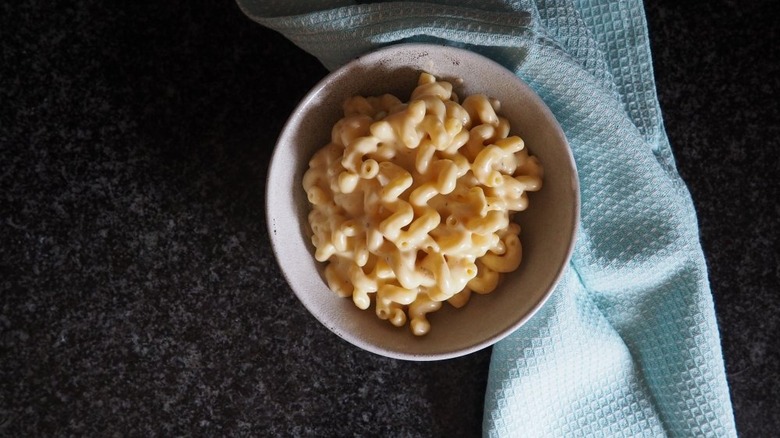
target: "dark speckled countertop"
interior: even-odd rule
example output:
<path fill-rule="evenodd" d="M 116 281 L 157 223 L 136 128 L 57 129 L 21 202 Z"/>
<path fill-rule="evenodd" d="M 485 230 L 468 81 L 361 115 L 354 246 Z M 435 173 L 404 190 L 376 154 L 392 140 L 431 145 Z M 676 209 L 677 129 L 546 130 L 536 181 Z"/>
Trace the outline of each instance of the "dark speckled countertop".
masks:
<path fill-rule="evenodd" d="M 263 214 L 265 172 L 275 139 L 298 99 L 327 72 L 312 58 L 278 35 L 247 20 L 232 2 L 172 1 L 144 5 L 83 0 L 68 3 L 31 0 L 0 5 L 0 432 L 0 436 L 304 435 L 327 436 L 478 436 L 490 350 L 439 363 L 410 363 L 383 358 L 353 348 L 315 321 L 291 293 L 272 257 Z M 777 13 L 772 1 L 662 1 L 647 3 L 659 96 L 680 172 L 689 185 L 699 214 L 703 246 L 707 255 L 738 428 L 743 436 L 772 436 L 780 429 L 780 289 L 778 285 L 778 184 L 780 128 Z"/>

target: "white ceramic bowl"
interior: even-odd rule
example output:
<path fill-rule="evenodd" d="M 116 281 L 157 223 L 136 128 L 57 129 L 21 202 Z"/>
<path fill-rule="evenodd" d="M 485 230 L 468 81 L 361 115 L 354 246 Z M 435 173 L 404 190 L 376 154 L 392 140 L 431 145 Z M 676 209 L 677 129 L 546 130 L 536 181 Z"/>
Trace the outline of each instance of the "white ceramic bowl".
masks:
<path fill-rule="evenodd" d="M 579 217 L 579 189 L 574 161 L 562 130 L 547 107 L 529 87 L 512 73 L 493 61 L 472 52 L 445 46 L 417 44 L 402 44 L 388 47 L 358 58 L 327 76 L 310 91 L 292 114 L 278 140 L 268 174 L 266 199 L 267 221 L 272 244 L 279 264 L 289 284 L 305 307 L 324 325 L 350 343 L 377 354 L 407 360 L 437 360 L 461 356 L 489 346 L 513 332 L 534 315 L 551 293 L 570 259 Z M 538 157 L 544 168 L 543 190 L 531 194 L 529 209 L 514 216 L 522 228 L 523 261 L 519 269 L 503 278 L 498 288 L 488 295 L 472 294 L 469 304 L 458 310 L 445 303 L 441 310 L 429 315 L 432 332 L 422 337 L 413 336 L 408 326 L 398 328 L 376 317 L 372 307 L 364 311 L 357 309 L 351 299 L 339 297 L 329 289 L 322 275 L 324 264 L 314 261 L 307 216 L 310 209 L 301 181 L 313 153 L 328 143 L 332 126 L 342 115 L 342 101 L 356 94 L 365 96 L 392 93 L 406 102 L 422 70 L 446 80 L 463 79 L 454 89 L 460 96 L 481 93 L 501 100 L 501 114 L 509 119 L 513 134 L 521 136 L 530 152 Z"/>

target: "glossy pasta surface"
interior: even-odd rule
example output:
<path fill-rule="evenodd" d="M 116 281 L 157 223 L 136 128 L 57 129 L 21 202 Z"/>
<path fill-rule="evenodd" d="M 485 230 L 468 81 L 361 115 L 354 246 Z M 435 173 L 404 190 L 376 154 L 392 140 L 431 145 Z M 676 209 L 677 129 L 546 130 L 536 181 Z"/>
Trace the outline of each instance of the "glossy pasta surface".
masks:
<path fill-rule="evenodd" d="M 542 189 L 543 168 L 534 156 L 529 155 L 521 138 L 510 134 L 510 123 L 500 115 L 500 102 L 483 95 L 472 95 L 460 100 L 450 84 L 424 72 L 406 104 L 393 95 L 349 98 L 344 104 L 344 117 L 333 126 L 331 142 L 316 152 L 302 181 L 312 208 L 309 217 L 316 260 L 328 263 L 324 273 L 329 287 L 339 295 L 351 298 L 361 310 L 373 306 L 378 317 L 400 327 L 408 322 L 414 335 L 424 335 L 432 328 L 426 315 L 439 309 L 444 301 L 458 308 L 466 304 L 472 292 L 484 294 L 495 290 L 501 274 L 515 270 L 523 259 L 519 225 L 510 221 L 514 213 L 528 208 L 528 192 Z"/>

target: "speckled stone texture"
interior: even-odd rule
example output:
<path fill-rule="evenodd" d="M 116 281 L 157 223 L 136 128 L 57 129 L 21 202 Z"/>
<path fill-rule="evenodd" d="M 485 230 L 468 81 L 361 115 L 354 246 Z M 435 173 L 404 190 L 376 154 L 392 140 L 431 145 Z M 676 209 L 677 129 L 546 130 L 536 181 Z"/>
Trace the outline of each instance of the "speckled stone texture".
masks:
<path fill-rule="evenodd" d="M 646 2 L 658 93 L 668 134 L 676 157 L 679 172 L 688 185 L 698 213 L 702 243 L 708 264 L 738 432 L 743 437 L 771 437 L 780 434 L 780 261 L 778 240 L 780 223 L 780 51 L 778 32 L 780 28 L 780 10 L 774 1 L 714 1 L 678 2 Z"/>
<path fill-rule="evenodd" d="M 0 5 L 0 381 L 0 436 L 74 435 L 79 436 L 259 435 L 334 436 L 478 436 L 490 350 L 439 363 L 400 362 L 360 351 L 331 334 L 305 311 L 284 282 L 270 249 L 263 214 L 265 174 L 275 138 L 299 98 L 327 72 L 317 61 L 274 33 L 247 20 L 232 2 L 188 1 L 155 2 L 154 6 L 81 0 L 69 3 L 33 0 Z M 689 185 L 700 217 L 703 245 L 708 259 L 738 428 L 743 436 L 770 436 L 780 429 L 780 307 L 777 241 L 780 191 L 777 180 L 780 127 L 777 16 L 772 2 L 677 2 L 666 0 L 646 4 L 659 94 L 680 172 Z"/>

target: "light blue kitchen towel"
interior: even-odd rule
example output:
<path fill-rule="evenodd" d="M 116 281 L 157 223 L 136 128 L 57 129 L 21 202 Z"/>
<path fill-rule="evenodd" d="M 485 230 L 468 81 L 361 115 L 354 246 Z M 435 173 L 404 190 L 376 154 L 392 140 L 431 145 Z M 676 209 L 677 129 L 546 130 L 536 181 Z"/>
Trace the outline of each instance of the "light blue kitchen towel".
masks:
<path fill-rule="evenodd" d="M 431 42 L 463 47 L 495 59 L 530 84 L 549 106 L 567 134 L 581 177 L 582 212 L 581 228 L 570 268 L 547 304 L 527 325 L 494 346 L 485 401 L 484 428 L 485 436 L 736 436 L 735 428 L 705 263 L 698 237 L 697 219 L 688 191 L 676 171 L 657 101 L 643 4 L 638 0 L 562 0 L 385 2 L 369 4 L 353 1 L 237 0 L 243 11 L 255 21 L 278 31 L 333 70 L 363 52 L 398 42 Z"/>

